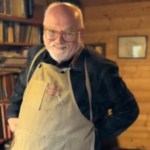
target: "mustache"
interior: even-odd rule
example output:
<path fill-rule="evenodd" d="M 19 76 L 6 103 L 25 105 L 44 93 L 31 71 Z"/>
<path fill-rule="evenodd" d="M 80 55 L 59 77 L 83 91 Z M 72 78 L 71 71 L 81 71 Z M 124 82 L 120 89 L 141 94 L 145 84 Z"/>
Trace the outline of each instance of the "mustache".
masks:
<path fill-rule="evenodd" d="M 51 43 L 50 46 L 57 48 L 65 48 L 63 47 L 67 48 L 68 47 L 67 44 L 62 43 L 64 44 L 58 43 Z"/>

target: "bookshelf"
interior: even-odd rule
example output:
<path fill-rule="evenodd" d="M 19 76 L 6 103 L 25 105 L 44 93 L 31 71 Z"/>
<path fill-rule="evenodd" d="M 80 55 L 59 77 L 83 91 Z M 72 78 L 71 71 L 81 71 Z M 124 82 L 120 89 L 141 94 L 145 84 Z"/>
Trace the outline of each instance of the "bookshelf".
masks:
<path fill-rule="evenodd" d="M 4 51 L 0 51 L 0 58 L 4 58 L 5 59 L 0 59 L 1 60 L 0 63 L 0 142 L 1 140 L 0 145 L 1 147 L 5 142 L 10 141 L 13 137 L 13 136 L 8 126 L 6 118 L 6 113 L 9 102 L 9 99 L 12 93 L 15 86 L 16 81 L 22 69 L 25 65 L 26 61 L 26 57 L 24 56 L 20 56 L 23 54 L 16 52 L 19 50 L 4 50 L 6 51 L 2 50 Z M 7 46 L 6 44 L 5 46 Z"/>
<path fill-rule="evenodd" d="M 42 28 L 42 24 L 40 21 L 33 19 L 35 18 L 30 19 L 13 16 L 9 16 L 0 14 L 0 59 L 4 57 L 5 59 L 2 63 L 0 60 L 0 73 L 0 77 L 8 75 L 10 76 L 15 73 L 19 74 L 21 70 L 24 66 L 26 62 L 26 56 L 24 56 L 24 51 L 26 50 L 33 45 L 36 45 L 41 44 L 42 40 L 41 41 L 42 32 L 41 34 Z M 0 104 L 3 100 L 1 96 L 0 95 Z M 2 85 L 0 90 L 1 91 L 2 89 Z"/>
<path fill-rule="evenodd" d="M 34 45 L 37 45 L 42 43 L 42 19 L 43 15 L 42 15 L 45 9 L 45 6 L 40 5 L 36 5 L 36 3 L 31 3 L 34 1 L 32 0 L 2 0 L 0 3 L 0 141 L 4 141 L 9 140 L 12 138 L 12 134 L 9 129 L 6 120 L 6 110 L 9 103 L 10 94 L 11 95 L 15 85 L 16 79 L 17 81 L 18 76 L 22 69 L 25 65 L 26 61 L 26 52 L 28 48 Z M 2 143 L 3 142 L 0 142 L 0 147 Z"/>
<path fill-rule="evenodd" d="M 41 42 L 41 34 L 42 28 L 41 24 L 37 22 L 35 24 L 34 21 L 35 20 L 25 19 L 23 22 L 22 19 L 18 17 L 18 21 L 16 16 L 14 20 L 12 16 L 11 16 L 4 18 L 0 16 L 0 46 L 5 46 L 5 48 L 10 45 L 10 46 L 14 45 L 12 46 L 30 46 L 34 44 L 40 44 Z M 7 19 L 10 18 L 10 20 Z"/>
<path fill-rule="evenodd" d="M 26 55 L 25 55 L 28 48 L 34 45 L 37 45 L 42 43 L 42 14 L 44 13 L 45 5 L 38 5 L 37 1 L 31 0 L 3 0 L 1 1 L 0 2 L 0 77 L 13 74 L 15 73 L 19 74 L 21 70 L 24 66 L 26 62 Z M 0 104 L 3 100 L 4 99 L 0 99 Z M 1 61 L 4 57 L 4 61 L 2 63 Z M 42 0 L 39 1 L 41 1 L 43 4 Z"/>

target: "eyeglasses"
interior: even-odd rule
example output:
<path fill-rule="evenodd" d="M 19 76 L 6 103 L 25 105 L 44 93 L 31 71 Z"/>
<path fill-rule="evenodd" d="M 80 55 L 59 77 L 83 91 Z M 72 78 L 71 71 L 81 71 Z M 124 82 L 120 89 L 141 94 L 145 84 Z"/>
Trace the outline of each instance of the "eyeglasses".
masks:
<path fill-rule="evenodd" d="M 59 31 L 61 32 L 51 29 L 47 29 L 49 28 L 44 27 L 44 31 L 46 38 L 50 40 L 54 40 L 57 39 L 59 35 L 62 35 L 64 41 L 69 42 L 73 42 L 74 41 L 77 34 L 78 32 L 79 34 L 80 30 L 76 31 Z"/>

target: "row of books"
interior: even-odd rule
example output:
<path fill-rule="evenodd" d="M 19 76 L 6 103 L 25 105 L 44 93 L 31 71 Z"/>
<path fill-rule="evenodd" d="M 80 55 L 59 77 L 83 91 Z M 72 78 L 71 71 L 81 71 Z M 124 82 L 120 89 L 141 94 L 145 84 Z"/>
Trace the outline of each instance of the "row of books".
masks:
<path fill-rule="evenodd" d="M 20 23 L 16 22 L 12 22 L 0 20 L 0 42 L 2 43 L 6 42 L 13 43 L 21 43 L 36 44 L 40 44 L 41 42 L 41 29 L 40 27 L 27 24 Z"/>
<path fill-rule="evenodd" d="M 22 48 L 18 48 L 7 50 L 3 49 L 5 50 L 1 49 L 0 52 L 0 58 L 1 56 L 10 57 L 25 57 L 26 59 L 29 47 L 24 47 Z M 0 62 L 1 64 L 1 60 Z"/>
<path fill-rule="evenodd" d="M 6 74 L 0 75 L 0 102 L 5 101 L 3 100 L 8 100 L 10 97 L 14 88 L 18 75 L 17 73 L 12 73 L 10 74 Z"/>
<path fill-rule="evenodd" d="M 22 70 L 25 66 L 27 58 L 27 49 L 25 49 L 21 51 L 14 50 L 2 51 L 0 51 L 0 101 L 4 100 L 9 99 L 12 93 L 12 89 L 13 90 L 18 76 Z"/>
<path fill-rule="evenodd" d="M 27 58 L 28 49 L 24 49 L 20 50 L 6 50 L 8 51 L 4 50 L 5 51 L 1 50 L 0 53 L 0 66 L 1 74 L 3 74 L 15 72 L 21 72 L 22 68 L 24 68 L 25 64 L 26 64 Z"/>
<path fill-rule="evenodd" d="M 0 14 L 7 15 L 15 16 L 25 18 L 29 18 L 33 17 L 33 0 L 0 0 Z"/>
<path fill-rule="evenodd" d="M 8 126 L 6 119 L 6 112 L 8 105 L 8 103 L 1 103 L 0 106 L 0 140 L 7 139 L 12 139 L 12 134 Z"/>

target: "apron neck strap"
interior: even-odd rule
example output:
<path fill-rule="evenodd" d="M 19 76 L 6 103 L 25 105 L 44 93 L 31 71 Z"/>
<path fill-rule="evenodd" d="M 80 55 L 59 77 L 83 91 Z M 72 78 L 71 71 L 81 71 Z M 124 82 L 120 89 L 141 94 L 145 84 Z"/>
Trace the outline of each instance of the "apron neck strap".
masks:
<path fill-rule="evenodd" d="M 92 104 L 92 97 L 91 88 L 89 76 L 87 66 L 86 58 L 85 57 L 84 65 L 85 73 L 86 87 L 88 95 L 89 100 L 90 112 L 90 121 L 93 121 L 93 117 Z"/>
<path fill-rule="evenodd" d="M 39 55 L 45 51 L 47 49 L 44 47 L 42 47 L 37 53 L 34 57 L 30 65 L 27 76 L 26 81 L 27 84 L 29 80 L 29 76 L 32 69 L 34 63 Z"/>

